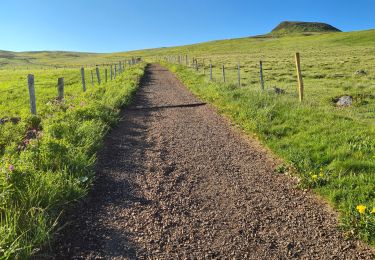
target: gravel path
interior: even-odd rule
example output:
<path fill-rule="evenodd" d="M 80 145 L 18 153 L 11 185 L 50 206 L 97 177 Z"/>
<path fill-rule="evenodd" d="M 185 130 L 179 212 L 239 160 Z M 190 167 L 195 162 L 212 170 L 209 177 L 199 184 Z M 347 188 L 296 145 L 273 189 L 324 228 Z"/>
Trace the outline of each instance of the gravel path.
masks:
<path fill-rule="evenodd" d="M 98 178 L 90 195 L 69 217 L 72 222 L 57 238 L 51 258 L 62 259 L 145 259 L 203 259 L 220 258 L 243 259 L 372 259 L 370 249 L 356 241 L 345 241 L 342 234 L 337 228 L 336 216 L 326 205 L 310 194 L 297 189 L 290 177 L 273 172 L 277 162 L 254 141 L 247 139 L 217 114 L 213 109 L 199 101 L 179 83 L 175 76 L 163 67 L 154 64 L 148 67 L 144 80 L 132 106 L 124 111 L 119 126 L 108 135 L 98 160 L 97 173 Z"/>

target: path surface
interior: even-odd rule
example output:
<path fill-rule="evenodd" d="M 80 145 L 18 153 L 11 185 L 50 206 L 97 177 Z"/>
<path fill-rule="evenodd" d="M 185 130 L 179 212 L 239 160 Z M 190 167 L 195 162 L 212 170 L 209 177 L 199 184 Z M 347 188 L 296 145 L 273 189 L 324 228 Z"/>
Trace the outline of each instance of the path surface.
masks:
<path fill-rule="evenodd" d="M 249 141 L 235 130 L 209 107 L 198 100 L 180 84 L 173 74 L 158 65 L 151 65 L 147 70 L 145 78 L 132 106 L 124 111 L 118 127 L 112 131 L 106 139 L 104 148 L 99 155 L 96 184 L 90 196 L 71 216 L 72 223 L 58 238 L 53 257 L 64 259 L 95 259 L 99 258 L 108 259 L 183 259 L 187 258 L 276 259 L 294 258 L 315 259 L 371 259 L 370 250 L 354 241 L 346 241 L 336 227 L 335 215 L 310 194 L 297 190 L 291 179 L 283 175 L 274 173 L 275 161 L 253 141 Z"/>

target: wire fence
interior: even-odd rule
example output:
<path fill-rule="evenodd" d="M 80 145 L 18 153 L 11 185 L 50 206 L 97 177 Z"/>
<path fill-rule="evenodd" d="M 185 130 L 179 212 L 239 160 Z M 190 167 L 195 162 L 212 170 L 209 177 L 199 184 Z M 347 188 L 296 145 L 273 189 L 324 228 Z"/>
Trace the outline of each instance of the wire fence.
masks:
<path fill-rule="evenodd" d="M 204 59 L 191 58 L 187 55 L 175 55 L 171 56 L 157 57 L 158 61 L 162 60 L 166 62 L 182 65 L 190 68 L 194 71 L 209 77 L 209 80 L 213 82 L 223 83 L 235 85 L 239 87 L 243 86 L 247 86 L 255 83 L 259 84 L 259 89 L 265 91 L 265 78 L 264 71 L 272 68 L 263 68 L 264 61 L 260 60 L 255 69 L 258 69 L 258 80 L 253 79 L 249 82 L 244 80 L 243 74 L 248 72 L 245 68 L 249 69 L 248 63 L 245 65 L 238 61 L 236 65 L 217 64 L 213 63 L 210 59 L 209 63 Z M 297 80 L 295 80 L 298 86 L 297 94 L 301 103 L 304 98 L 304 85 L 300 61 L 300 54 L 295 52 L 295 64 Z M 277 94 L 285 94 L 284 90 L 274 86 L 273 89 Z"/>
<path fill-rule="evenodd" d="M 88 68 L 83 66 L 79 67 L 79 69 L 70 67 L 62 73 L 51 73 L 51 75 L 46 75 L 42 73 L 37 73 L 35 79 L 33 74 L 29 74 L 26 81 L 21 81 L 19 76 L 17 83 L 10 83 L 8 87 L 0 86 L 0 125 L 11 120 L 11 118 L 17 118 L 26 113 L 37 114 L 37 107 L 43 107 L 51 101 L 63 100 L 65 96 L 72 96 L 86 91 L 89 83 L 92 86 L 98 85 L 112 81 L 118 76 L 125 71 L 127 67 L 132 66 L 140 62 L 142 58 L 133 58 L 130 60 L 120 61 L 116 63 L 103 64 L 103 66 L 96 65 Z"/>

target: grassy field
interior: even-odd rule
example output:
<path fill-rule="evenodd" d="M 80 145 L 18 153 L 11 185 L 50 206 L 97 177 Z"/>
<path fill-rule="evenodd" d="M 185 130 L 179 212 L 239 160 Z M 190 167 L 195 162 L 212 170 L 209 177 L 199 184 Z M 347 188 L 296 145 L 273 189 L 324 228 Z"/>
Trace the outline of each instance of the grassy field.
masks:
<path fill-rule="evenodd" d="M 54 232 L 61 224 L 58 219 L 62 211 L 74 201 L 84 196 L 87 192 L 92 182 L 96 151 L 100 148 L 102 138 L 111 126 L 117 122 L 119 112 L 121 107 L 129 103 L 143 73 L 144 64 L 139 64 L 126 69 L 124 73 L 117 75 L 116 79 L 107 83 L 91 85 L 90 74 L 86 73 L 87 91 L 83 93 L 79 69 L 74 68 L 68 69 L 8 69 L 0 70 L 0 91 L 4 91 L 0 99 L 0 118 L 19 117 L 20 121 L 16 123 L 8 122 L 0 124 L 0 259 L 24 259 L 33 254 L 50 240 Z M 35 76 L 38 116 L 30 116 L 26 79 L 27 73 L 33 73 Z M 57 77 L 65 77 L 66 94 L 64 102 L 56 102 L 57 90 L 56 86 Z M 8 91 L 11 87 L 17 90 Z M 102 70 L 102 78 L 104 82 L 104 75 Z"/>
<path fill-rule="evenodd" d="M 33 52 L 17 52 L 1 51 L 0 49 L 0 69 L 6 70 L 31 69 L 48 69 L 81 67 L 82 66 L 91 66 L 97 64 L 103 64 L 116 63 L 116 62 L 131 58 L 128 53 L 115 53 L 103 54 L 93 53 L 71 52 L 65 52 L 61 51 L 57 52 L 49 52 L 45 51 Z"/>
<path fill-rule="evenodd" d="M 188 53 L 190 58 L 194 57 L 198 59 L 200 66 L 199 72 L 177 65 L 168 65 L 196 95 L 218 107 L 221 112 L 229 117 L 248 133 L 255 134 L 278 155 L 285 159 L 286 165 L 279 168 L 280 172 L 298 171 L 302 188 L 312 188 L 327 199 L 341 214 L 342 223 L 349 235 L 354 234 L 373 245 L 375 244 L 375 85 L 375 31 L 350 32 L 305 36 L 249 38 L 221 41 L 168 49 L 162 49 L 135 53 L 140 55 L 163 60 L 165 55 L 178 55 Z M 300 105 L 298 99 L 294 55 L 297 51 L 301 53 L 303 74 L 305 85 L 305 101 Z M 333 99 L 343 95 L 351 95 L 354 99 L 353 106 L 342 108 L 334 106 Z M 259 75 L 259 60 L 263 60 L 266 90 L 260 92 Z M 236 67 L 239 61 L 242 68 L 241 87 L 237 87 L 237 74 Z M 210 83 L 208 75 L 208 65 L 210 61 L 214 66 L 214 81 Z M 226 72 L 227 84 L 222 84 L 221 68 L 223 64 L 230 70 Z M 286 94 L 278 95 L 272 90 L 274 86 L 284 89 Z M 356 70 L 364 70 L 367 75 L 357 75 Z"/>
<path fill-rule="evenodd" d="M 60 76 L 64 78 L 64 90 L 66 98 L 71 98 L 83 92 L 81 74 L 80 68 L 62 68 L 54 69 L 23 68 L 15 70 L 0 70 L 0 119 L 8 116 L 20 117 L 29 114 L 30 109 L 29 102 L 29 95 L 27 81 L 27 74 L 34 74 L 36 98 L 38 113 L 42 116 L 46 113 L 48 113 L 49 105 L 54 102 L 57 96 L 57 80 Z M 94 87 L 91 80 L 91 72 L 93 73 L 94 79 L 94 84 L 97 84 L 97 74 L 96 76 L 95 66 L 85 67 L 85 80 L 87 89 Z M 107 73 L 108 81 L 110 81 L 110 66 L 100 66 L 100 77 L 102 82 L 105 82 L 105 69 L 107 69 Z"/>
<path fill-rule="evenodd" d="M 34 52 L 24 53 L 0 52 L 0 118 L 13 117 L 23 118 L 18 124 L 7 123 L 0 126 L 0 156 L 1 160 L 0 197 L 0 258 L 29 255 L 37 247 L 49 239 L 58 212 L 68 202 L 84 195 L 90 183 L 92 166 L 97 145 L 110 125 L 116 121 L 117 108 L 128 102 L 137 85 L 137 80 L 143 72 L 142 65 L 129 70 L 114 81 L 104 86 L 91 86 L 90 71 L 96 64 L 106 64 L 141 56 L 148 61 L 165 60 L 165 56 L 188 55 L 190 63 L 193 57 L 198 59 L 199 71 L 174 64 L 167 64 L 197 96 L 217 106 L 220 112 L 226 115 L 250 135 L 254 134 L 286 162 L 278 168 L 279 173 L 292 172 L 299 175 L 301 188 L 312 188 L 327 199 L 341 214 L 342 223 L 349 235 L 353 233 L 374 246 L 375 239 L 375 199 L 375 30 L 361 32 L 297 35 L 278 37 L 272 35 L 211 42 L 186 46 L 109 54 L 72 53 L 68 52 Z M 297 51 L 301 53 L 302 68 L 305 85 L 305 99 L 302 105 L 298 103 L 297 84 L 293 53 Z M 35 74 L 38 111 L 38 117 L 30 116 L 26 78 L 29 73 Z M 62 105 L 54 102 L 57 92 L 56 87 L 57 77 L 64 77 L 66 84 L 66 102 Z M 341 95 L 352 95 L 355 101 L 351 107 L 337 108 L 332 101 Z M 79 68 L 83 65 L 88 66 L 86 73 L 87 92 L 83 95 Z M 260 91 L 259 76 L 259 60 L 263 62 L 266 91 Z M 237 86 L 237 66 L 239 62 L 241 67 L 241 87 Z M 222 84 L 221 65 L 226 67 L 227 84 Z M 274 85 L 286 91 L 284 95 L 276 95 L 273 90 Z M 213 66 L 213 81 L 209 82 L 208 71 L 210 62 Z M 357 70 L 364 70 L 366 75 L 355 75 Z M 100 66 L 103 80 L 104 66 Z M 78 121 L 80 127 L 74 131 Z"/>

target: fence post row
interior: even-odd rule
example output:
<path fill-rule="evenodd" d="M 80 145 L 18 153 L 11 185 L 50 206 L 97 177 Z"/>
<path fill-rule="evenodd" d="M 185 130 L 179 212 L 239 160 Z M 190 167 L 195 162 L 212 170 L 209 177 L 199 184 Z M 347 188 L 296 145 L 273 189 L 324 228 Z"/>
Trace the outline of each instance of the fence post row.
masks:
<path fill-rule="evenodd" d="M 96 72 L 97 76 L 98 84 L 101 85 L 101 81 L 99 68 L 100 67 L 96 66 Z"/>
<path fill-rule="evenodd" d="M 84 66 L 83 68 L 82 66 L 81 71 L 82 84 L 83 92 L 87 91 L 86 90 L 85 75 L 84 68 Z"/>
<path fill-rule="evenodd" d="M 61 101 L 64 99 L 64 78 L 58 78 L 58 100 Z"/>
<path fill-rule="evenodd" d="M 183 55 L 164 56 L 164 60 L 173 63 L 177 63 L 182 64 L 185 57 L 185 63 L 187 67 L 191 67 L 197 71 L 199 71 L 198 59 L 194 58 L 191 58 L 191 64 L 189 60 L 187 53 L 185 56 Z M 298 51 L 295 55 L 295 60 L 298 82 L 298 86 L 299 100 L 301 103 L 304 99 L 304 85 L 302 72 L 301 67 L 300 54 Z M 265 85 L 263 71 L 263 62 L 261 59 L 259 62 L 259 76 L 261 88 L 263 92 L 265 89 Z M 238 86 L 241 86 L 241 66 L 239 61 L 237 67 L 237 78 Z M 212 62 L 209 63 L 209 69 L 210 81 L 213 81 L 213 67 Z M 225 65 L 222 65 L 222 74 L 223 82 L 226 83 Z M 202 67 L 203 65 L 203 73 L 205 74 L 205 63 L 203 58 Z M 163 57 L 158 57 L 161 59 Z"/>
<path fill-rule="evenodd" d="M 260 79 L 261 89 L 264 90 L 264 84 L 263 69 L 263 65 L 261 60 L 260 62 Z"/>
<path fill-rule="evenodd" d="M 34 75 L 30 74 L 28 76 L 28 85 L 30 101 L 30 110 L 33 115 L 35 115 L 37 114 L 36 107 L 36 98 L 35 94 L 34 79 Z"/>
<path fill-rule="evenodd" d="M 298 82 L 299 97 L 299 101 L 302 102 L 304 97 L 304 90 L 302 74 L 301 70 L 300 61 L 300 54 L 297 52 L 295 55 L 296 68 L 297 72 Z"/>

